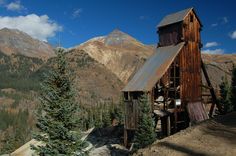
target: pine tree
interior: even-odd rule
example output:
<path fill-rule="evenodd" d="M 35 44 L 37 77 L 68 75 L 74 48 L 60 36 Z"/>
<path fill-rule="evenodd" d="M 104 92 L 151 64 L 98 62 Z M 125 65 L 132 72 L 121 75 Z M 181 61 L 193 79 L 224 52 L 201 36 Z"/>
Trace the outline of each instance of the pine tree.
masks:
<path fill-rule="evenodd" d="M 233 107 L 233 108 L 236 112 L 236 69 L 235 65 L 233 66 L 232 75 L 231 85 L 230 96 L 230 102 Z"/>
<path fill-rule="evenodd" d="M 153 120 L 151 116 L 151 112 L 150 105 L 147 98 L 147 95 L 143 95 L 139 100 L 139 109 L 140 107 L 139 114 L 139 118 L 137 131 L 135 132 L 134 141 L 134 148 L 135 150 L 141 148 L 142 148 L 154 142 L 156 137 L 154 126 L 154 124 Z"/>
<path fill-rule="evenodd" d="M 102 114 L 102 125 L 103 123 L 102 127 L 104 128 L 107 127 L 111 125 L 111 118 L 109 110 L 104 110 Z"/>
<path fill-rule="evenodd" d="M 220 88 L 220 99 L 219 99 L 221 104 L 222 104 L 224 112 L 225 113 L 226 113 L 232 110 L 231 104 L 230 101 L 230 87 L 228 83 L 227 77 L 225 75 L 223 78 L 222 76 L 222 81 L 220 85 L 219 84 Z"/>
<path fill-rule="evenodd" d="M 123 109 L 124 104 L 124 100 L 125 99 L 121 98 L 119 104 L 115 106 L 115 107 L 112 113 L 112 117 L 113 119 L 117 119 L 119 123 L 120 124 L 118 125 L 123 124 L 124 120 L 124 107 Z"/>
<path fill-rule="evenodd" d="M 41 85 L 41 89 L 40 104 L 38 109 L 36 126 L 39 130 L 39 132 L 33 135 L 33 138 L 43 143 L 43 146 L 37 146 L 31 145 L 31 147 L 35 152 L 41 156 L 47 156 L 45 155 L 55 156 L 62 155 L 60 156 L 76 155 L 75 152 L 77 152 L 82 155 L 82 150 L 85 146 L 85 142 L 81 141 L 81 137 L 80 132 L 75 130 L 78 126 L 77 122 L 79 112 L 78 105 L 75 101 L 74 97 L 74 93 L 71 86 L 70 77 L 68 73 L 66 59 L 65 61 L 64 51 L 60 48 L 57 53 L 56 62 L 53 70 L 47 75 L 45 75 L 45 79 Z"/>

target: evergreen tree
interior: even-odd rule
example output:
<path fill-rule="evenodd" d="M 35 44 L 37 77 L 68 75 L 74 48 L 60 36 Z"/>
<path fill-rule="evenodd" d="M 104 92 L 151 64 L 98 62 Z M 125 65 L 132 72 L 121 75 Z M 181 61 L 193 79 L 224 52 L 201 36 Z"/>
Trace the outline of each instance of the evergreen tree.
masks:
<path fill-rule="evenodd" d="M 220 88 L 220 103 L 222 104 L 224 113 L 226 113 L 232 110 L 232 107 L 230 101 L 230 87 L 228 83 L 227 77 L 225 75 L 223 78 L 222 76 L 222 81 L 220 85 L 219 84 Z"/>
<path fill-rule="evenodd" d="M 230 98 L 230 102 L 233 107 L 233 108 L 236 112 L 236 69 L 235 65 L 233 66 L 232 75 L 231 85 Z"/>
<path fill-rule="evenodd" d="M 142 148 L 154 142 L 156 137 L 154 126 L 154 123 L 152 118 L 151 115 L 150 103 L 148 102 L 147 95 L 143 95 L 139 100 L 139 109 L 140 107 L 139 114 L 138 127 L 136 133 L 135 131 L 134 142 L 134 148 L 135 150 L 141 148 Z"/>
<path fill-rule="evenodd" d="M 102 114 L 102 121 L 103 127 L 107 127 L 111 125 L 111 120 L 110 111 L 108 110 L 104 110 Z"/>
<path fill-rule="evenodd" d="M 95 128 L 99 128 L 98 129 L 102 127 L 103 123 L 102 122 L 102 113 L 101 109 L 98 108 L 95 112 L 94 115 L 94 124 Z"/>
<path fill-rule="evenodd" d="M 111 114 L 112 119 L 117 119 L 119 123 L 120 124 L 118 125 L 123 124 L 124 120 L 124 110 L 123 105 L 124 107 L 124 102 L 123 98 L 121 99 L 120 100 L 119 104 L 115 106 L 112 112 L 112 116 Z"/>
<path fill-rule="evenodd" d="M 78 105 L 75 101 L 70 79 L 67 68 L 67 64 L 65 58 L 63 49 L 59 49 L 57 53 L 56 62 L 54 69 L 50 71 L 48 75 L 45 75 L 45 79 L 41 85 L 41 89 L 40 104 L 38 109 L 36 126 L 40 131 L 34 135 L 33 134 L 33 138 L 43 143 L 43 146 L 37 146 L 31 145 L 31 148 L 37 152 L 41 156 L 47 156 L 45 155 L 55 156 L 62 155 L 60 156 L 76 155 L 75 152 L 77 152 L 82 155 L 82 150 L 85 146 L 85 142 L 81 141 L 81 137 L 80 132 L 75 130 L 78 126 L 78 116 L 79 112 Z"/>

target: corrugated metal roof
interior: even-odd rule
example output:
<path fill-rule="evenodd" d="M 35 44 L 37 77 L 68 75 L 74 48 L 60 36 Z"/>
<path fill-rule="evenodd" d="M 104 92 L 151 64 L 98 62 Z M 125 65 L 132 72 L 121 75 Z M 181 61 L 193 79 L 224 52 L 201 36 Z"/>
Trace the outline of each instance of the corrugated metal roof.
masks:
<path fill-rule="evenodd" d="M 143 66 L 134 76 L 128 83 L 122 91 L 150 91 L 161 77 L 162 77 L 169 67 L 174 60 L 177 55 L 184 45 L 184 42 L 181 42 L 180 44 L 162 47 L 157 48 L 155 53 L 149 58 Z"/>
<path fill-rule="evenodd" d="M 184 19 L 191 10 L 193 10 L 193 8 L 189 8 L 184 10 L 165 16 L 162 20 L 158 25 L 157 27 L 161 27 L 171 24 L 183 21 Z"/>

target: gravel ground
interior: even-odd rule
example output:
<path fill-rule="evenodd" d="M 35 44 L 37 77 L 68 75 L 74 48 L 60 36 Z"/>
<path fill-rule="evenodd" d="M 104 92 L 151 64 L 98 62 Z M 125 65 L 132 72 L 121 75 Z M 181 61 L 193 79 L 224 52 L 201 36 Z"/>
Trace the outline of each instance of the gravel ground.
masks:
<path fill-rule="evenodd" d="M 176 134 L 161 140 L 157 141 L 148 147 L 144 149 L 139 150 L 134 156 L 186 156 L 194 155 L 201 156 L 236 156 L 236 111 L 231 113 L 223 116 L 218 116 L 214 119 L 210 119 L 201 123 L 197 125 L 186 129 Z"/>

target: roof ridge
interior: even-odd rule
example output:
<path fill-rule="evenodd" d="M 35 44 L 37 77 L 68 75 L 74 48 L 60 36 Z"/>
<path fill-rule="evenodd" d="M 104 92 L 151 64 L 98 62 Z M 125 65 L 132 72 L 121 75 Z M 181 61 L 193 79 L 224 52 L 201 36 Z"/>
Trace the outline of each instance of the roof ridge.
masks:
<path fill-rule="evenodd" d="M 189 7 L 191 8 L 187 8 L 173 13 L 171 13 L 165 16 L 157 26 L 158 28 L 161 27 L 175 23 L 179 22 L 184 20 L 187 15 L 188 15 L 190 11 L 194 10 L 194 7 Z"/>

